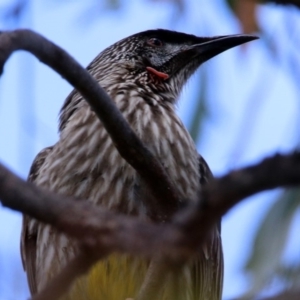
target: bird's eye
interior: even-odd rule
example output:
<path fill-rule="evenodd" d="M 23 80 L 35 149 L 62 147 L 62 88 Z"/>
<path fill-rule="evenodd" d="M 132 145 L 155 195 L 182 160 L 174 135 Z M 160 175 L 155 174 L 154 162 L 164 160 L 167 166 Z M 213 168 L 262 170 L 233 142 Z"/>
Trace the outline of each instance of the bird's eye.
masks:
<path fill-rule="evenodd" d="M 148 40 L 147 43 L 152 46 L 159 47 L 163 45 L 162 41 L 156 38 L 152 38 Z"/>

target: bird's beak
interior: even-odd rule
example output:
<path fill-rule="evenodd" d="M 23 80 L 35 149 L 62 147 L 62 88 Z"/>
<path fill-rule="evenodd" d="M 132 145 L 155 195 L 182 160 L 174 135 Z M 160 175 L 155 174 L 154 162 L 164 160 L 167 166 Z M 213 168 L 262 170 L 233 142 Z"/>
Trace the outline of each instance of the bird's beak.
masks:
<path fill-rule="evenodd" d="M 251 35 L 239 34 L 241 35 L 233 35 L 213 37 L 208 39 L 204 42 L 190 46 L 186 51 L 191 52 L 196 56 L 201 57 L 202 62 L 206 61 L 215 56 L 229 49 L 253 40 L 258 39 L 258 37 Z"/>
<path fill-rule="evenodd" d="M 195 44 L 189 45 L 184 45 L 181 50 L 176 52 L 172 59 L 163 65 L 163 67 L 158 70 L 160 74 L 166 75 L 166 79 L 176 74 L 183 72 L 185 72 L 185 77 L 186 79 L 203 63 L 213 57 L 229 49 L 253 40 L 258 39 L 258 37 L 251 35 L 239 34 L 241 35 L 236 35 L 220 36 L 208 38 L 204 37 L 199 37 Z"/>

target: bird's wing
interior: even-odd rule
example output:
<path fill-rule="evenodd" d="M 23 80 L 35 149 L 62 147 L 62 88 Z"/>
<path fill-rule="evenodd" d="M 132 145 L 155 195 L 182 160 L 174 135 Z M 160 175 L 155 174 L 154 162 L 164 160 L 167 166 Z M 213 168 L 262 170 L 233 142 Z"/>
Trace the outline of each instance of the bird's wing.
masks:
<path fill-rule="evenodd" d="M 33 219 L 28 216 L 24 215 L 23 218 L 23 223 L 21 237 L 21 254 L 23 266 L 27 274 L 27 277 L 31 294 L 35 294 L 37 292 L 36 271 L 36 252 L 37 230 L 37 221 Z M 36 157 L 31 167 L 28 177 L 28 182 L 35 182 L 35 181 L 39 174 L 40 169 L 44 162 L 46 158 L 52 150 L 53 147 L 49 147 L 42 150 Z"/>
<path fill-rule="evenodd" d="M 193 288 L 195 297 L 192 299 L 201 299 L 220 300 L 222 297 L 224 264 L 223 259 L 223 254 L 221 236 L 221 222 L 218 223 L 212 231 L 209 237 L 199 252 L 198 258 L 193 268 Z M 201 185 L 206 184 L 213 176 L 205 160 L 199 155 L 199 159 L 200 179 Z"/>

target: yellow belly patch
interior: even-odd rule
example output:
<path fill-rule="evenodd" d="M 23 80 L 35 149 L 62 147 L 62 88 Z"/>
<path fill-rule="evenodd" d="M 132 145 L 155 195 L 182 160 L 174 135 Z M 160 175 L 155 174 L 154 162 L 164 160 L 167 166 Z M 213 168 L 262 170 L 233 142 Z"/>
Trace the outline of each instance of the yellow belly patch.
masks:
<path fill-rule="evenodd" d="M 125 255 L 114 254 L 110 256 L 105 260 L 98 262 L 87 275 L 84 276 L 77 279 L 67 296 L 65 296 L 60 300 L 134 300 L 136 297 L 143 283 L 149 265 L 149 261 L 139 258 L 135 258 Z M 170 274 L 162 279 L 162 288 L 159 294 L 155 300 L 175 300 L 179 299 L 186 300 L 198 299 L 198 297 L 194 298 L 190 285 L 191 281 L 190 272 L 190 268 L 183 268 L 179 275 Z"/>

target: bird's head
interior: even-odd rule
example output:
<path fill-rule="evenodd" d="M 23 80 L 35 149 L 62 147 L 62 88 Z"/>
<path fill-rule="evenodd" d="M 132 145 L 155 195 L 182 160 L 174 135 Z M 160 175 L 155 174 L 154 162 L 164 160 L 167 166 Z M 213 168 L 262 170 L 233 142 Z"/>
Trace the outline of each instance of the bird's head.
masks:
<path fill-rule="evenodd" d="M 237 46 L 252 40 L 257 39 L 257 37 L 249 35 L 235 35 L 211 37 L 199 37 L 192 35 L 166 30 L 159 29 L 141 32 L 126 38 L 114 44 L 102 52 L 90 66 L 90 70 L 96 75 L 93 70 L 98 63 L 98 69 L 103 67 L 102 77 L 100 81 L 103 85 L 112 86 L 114 80 L 131 81 L 136 81 L 145 86 L 157 89 L 161 92 L 165 90 L 169 92 L 172 91 L 175 98 L 187 80 L 202 63 L 230 48 Z"/>

